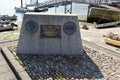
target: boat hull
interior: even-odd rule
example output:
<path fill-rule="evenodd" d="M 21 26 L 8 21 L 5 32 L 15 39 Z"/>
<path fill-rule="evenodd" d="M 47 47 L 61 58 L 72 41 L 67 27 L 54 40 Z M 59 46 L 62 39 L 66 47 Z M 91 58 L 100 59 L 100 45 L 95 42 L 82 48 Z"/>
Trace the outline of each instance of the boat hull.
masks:
<path fill-rule="evenodd" d="M 13 15 L 14 16 L 2 15 L 0 18 L 0 19 L 4 21 L 8 20 L 12 21 L 17 20 L 17 16 Z"/>
<path fill-rule="evenodd" d="M 15 7 L 15 11 L 19 13 L 24 13 L 28 11 L 27 9 L 23 8 L 19 8 Z"/>
<path fill-rule="evenodd" d="M 2 21 L 1 19 L 0 24 L 9 24 L 10 22 L 10 20 Z"/>
<path fill-rule="evenodd" d="M 105 43 L 115 46 L 120 47 L 120 41 L 115 40 L 108 38 L 106 38 L 104 39 Z"/>
<path fill-rule="evenodd" d="M 87 21 L 92 23 L 95 22 L 98 24 L 104 23 L 113 22 L 119 21 L 120 17 L 120 11 L 116 11 L 109 9 L 104 8 L 100 8 L 92 7 L 91 9 L 90 7 L 90 12 L 87 18 Z"/>
<path fill-rule="evenodd" d="M 13 27 L 8 27 L 4 28 L 0 28 L 0 33 L 2 31 L 13 30 Z"/>

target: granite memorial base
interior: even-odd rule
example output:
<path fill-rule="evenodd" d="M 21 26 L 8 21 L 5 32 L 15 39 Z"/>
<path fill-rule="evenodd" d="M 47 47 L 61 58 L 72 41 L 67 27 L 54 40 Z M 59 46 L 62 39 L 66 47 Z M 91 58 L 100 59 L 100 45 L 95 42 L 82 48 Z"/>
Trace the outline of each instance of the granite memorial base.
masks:
<path fill-rule="evenodd" d="M 21 30 L 19 39 L 17 49 L 17 54 L 78 54 L 82 53 L 82 44 L 81 39 L 80 30 L 78 22 L 78 17 L 75 15 L 71 15 L 63 14 L 65 15 L 49 14 L 31 13 L 27 13 L 25 14 L 24 15 Z"/>

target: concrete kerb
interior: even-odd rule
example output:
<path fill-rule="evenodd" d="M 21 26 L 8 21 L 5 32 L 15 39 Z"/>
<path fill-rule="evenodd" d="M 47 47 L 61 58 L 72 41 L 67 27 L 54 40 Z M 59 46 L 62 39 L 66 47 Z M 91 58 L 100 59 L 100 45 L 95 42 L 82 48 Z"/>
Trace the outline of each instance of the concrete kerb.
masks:
<path fill-rule="evenodd" d="M 24 68 L 20 65 L 18 61 L 16 60 L 15 59 L 14 55 L 9 51 L 7 47 L 1 47 L 1 52 L 5 58 L 13 72 L 14 72 L 15 75 L 18 80 L 31 80 L 30 76 L 28 75 Z"/>
<path fill-rule="evenodd" d="M 102 54 L 102 53 L 107 55 L 110 56 L 111 56 L 120 60 L 120 53 L 114 51 L 109 49 L 102 46 L 100 46 L 91 42 L 89 42 L 85 40 L 82 39 L 82 43 L 84 47 L 85 46 L 92 49 L 93 50 L 95 50 L 101 53 L 98 54 Z"/>

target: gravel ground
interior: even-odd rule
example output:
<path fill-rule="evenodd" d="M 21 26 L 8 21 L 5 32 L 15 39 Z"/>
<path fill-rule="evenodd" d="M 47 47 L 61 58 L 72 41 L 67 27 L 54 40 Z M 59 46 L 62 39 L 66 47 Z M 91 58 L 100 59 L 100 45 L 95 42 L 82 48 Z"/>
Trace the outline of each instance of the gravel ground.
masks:
<path fill-rule="evenodd" d="M 84 53 L 79 55 L 59 55 L 52 55 L 54 54 L 48 55 L 43 54 L 37 55 L 21 55 L 17 55 L 18 58 L 17 59 L 19 62 L 25 69 L 31 78 L 33 80 L 120 80 L 120 59 L 118 59 L 112 56 L 106 55 L 106 53 L 102 53 L 92 49 L 93 48 L 89 48 L 86 46 L 84 46 Z M 16 48 L 16 46 L 13 46 L 8 48 L 13 52 L 15 52 Z"/>
<path fill-rule="evenodd" d="M 76 55 L 60 55 L 62 54 L 56 55 L 50 54 L 46 55 L 44 54 L 36 55 L 38 54 L 30 55 L 26 55 L 28 54 L 22 55 L 17 55 L 19 59 L 18 60 L 20 63 L 25 69 L 28 73 L 32 79 L 33 80 L 39 80 L 37 79 L 44 80 L 48 80 L 52 79 L 52 80 L 54 79 L 59 80 L 57 79 L 64 80 L 73 80 L 77 79 L 75 80 L 86 79 L 100 79 L 104 78 L 101 72 L 98 67 L 91 59 L 86 53 L 82 53 L 84 54 Z M 16 45 L 8 48 L 13 52 L 15 52 L 16 48 Z"/>
<path fill-rule="evenodd" d="M 103 76 L 101 72 L 92 60 L 85 54 L 86 55 L 81 54 L 81 55 L 74 56 L 70 55 L 19 55 L 21 59 L 21 60 L 23 63 L 22 65 L 28 73 L 33 80 L 42 79 L 46 79 L 50 78 L 55 79 L 62 79 L 60 78 L 68 80 L 77 79 L 85 79 L 83 78 L 92 79 L 99 79 L 103 78 Z"/>
<path fill-rule="evenodd" d="M 81 22 L 80 25 L 81 37 L 82 39 L 95 44 L 99 45 L 112 50 L 118 52 L 120 52 L 120 47 L 110 46 L 112 45 L 105 44 L 104 40 L 103 35 L 108 34 L 110 32 L 114 33 L 115 34 L 120 34 L 120 25 L 116 27 L 112 27 L 106 28 L 96 29 L 91 23 L 87 23 Z M 82 29 L 82 27 L 84 24 L 88 26 L 89 29 L 88 30 Z"/>

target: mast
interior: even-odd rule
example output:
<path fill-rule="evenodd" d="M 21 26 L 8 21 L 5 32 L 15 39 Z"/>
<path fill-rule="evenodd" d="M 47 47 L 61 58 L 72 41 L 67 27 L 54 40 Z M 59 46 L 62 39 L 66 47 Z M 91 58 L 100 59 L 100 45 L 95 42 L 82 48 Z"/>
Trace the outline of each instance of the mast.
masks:
<path fill-rule="evenodd" d="M 36 0 L 35 4 L 36 4 L 35 8 L 34 9 L 35 12 L 38 12 L 38 0 Z"/>
<path fill-rule="evenodd" d="M 30 0 L 30 4 L 32 4 L 32 0 Z"/>
<path fill-rule="evenodd" d="M 21 0 L 21 8 L 23 8 L 23 1 Z"/>
<path fill-rule="evenodd" d="M 37 9 L 38 7 L 38 0 L 36 1 Z"/>

